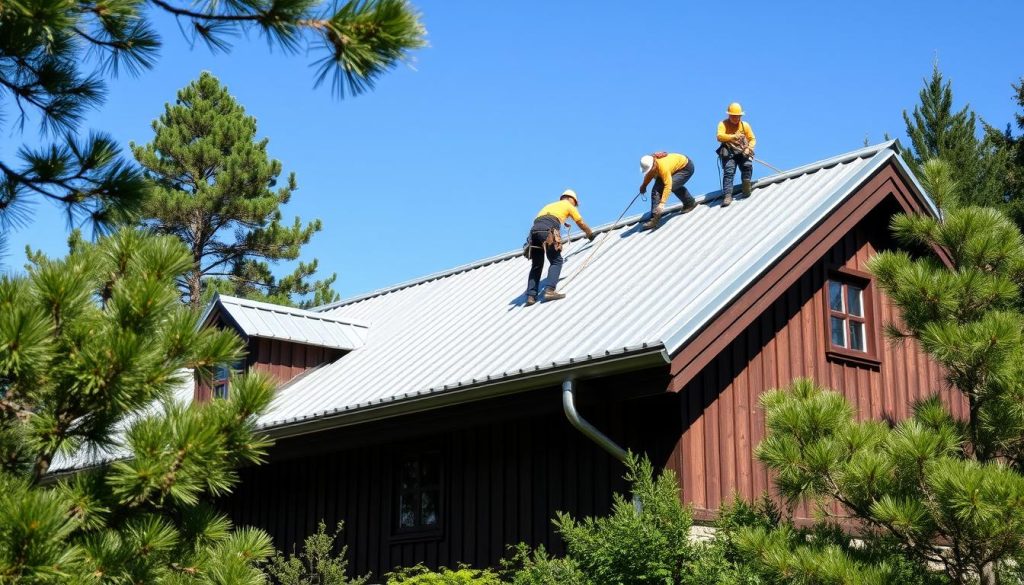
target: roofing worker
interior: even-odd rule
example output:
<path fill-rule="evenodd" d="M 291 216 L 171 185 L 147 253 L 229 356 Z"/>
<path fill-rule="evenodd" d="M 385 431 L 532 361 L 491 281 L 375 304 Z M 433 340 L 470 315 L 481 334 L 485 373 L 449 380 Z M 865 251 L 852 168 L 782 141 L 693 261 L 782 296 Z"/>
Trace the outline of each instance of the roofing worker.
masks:
<path fill-rule="evenodd" d="M 724 196 L 722 207 L 732 204 L 732 191 L 736 166 L 740 165 L 743 197 L 749 197 L 751 193 L 751 179 L 756 138 L 749 124 L 741 119 L 744 113 L 740 104 L 735 102 L 728 106 L 727 110 L 728 118 L 719 122 L 717 130 L 717 139 L 720 145 L 716 152 L 719 155 L 723 171 L 722 187 Z"/>
<path fill-rule="evenodd" d="M 694 172 L 694 163 L 683 154 L 658 152 L 651 155 L 645 155 L 641 157 L 640 164 L 643 175 L 643 181 L 639 189 L 641 193 L 645 193 L 648 184 L 653 178 L 654 182 L 651 198 L 651 217 L 644 227 L 651 230 L 657 226 L 670 193 L 674 193 L 684 204 L 682 212 L 687 213 L 696 207 L 696 202 L 684 185 L 692 176 Z"/>
<path fill-rule="evenodd" d="M 555 290 L 558 282 L 563 260 L 561 253 L 562 244 L 560 234 L 561 224 L 571 217 L 592 242 L 595 234 L 584 221 L 578 211 L 578 197 L 573 189 L 565 189 L 559 200 L 542 208 L 535 219 L 527 240 L 526 255 L 532 262 L 528 282 L 526 306 L 533 305 L 537 300 L 537 294 L 545 257 L 549 260 L 548 285 L 544 290 L 543 301 L 563 299 L 566 295 Z"/>

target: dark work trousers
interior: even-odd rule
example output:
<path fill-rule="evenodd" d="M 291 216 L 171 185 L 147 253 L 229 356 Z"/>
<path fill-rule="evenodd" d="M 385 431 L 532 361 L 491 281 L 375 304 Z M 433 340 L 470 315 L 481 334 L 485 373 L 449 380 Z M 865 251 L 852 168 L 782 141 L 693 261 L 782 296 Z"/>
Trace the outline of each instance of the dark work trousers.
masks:
<path fill-rule="evenodd" d="M 695 201 L 684 184 L 693 176 L 695 167 L 691 159 L 686 166 L 672 174 L 672 193 L 688 206 L 694 203 Z M 664 184 L 659 177 L 655 179 L 651 199 L 651 214 L 661 201 L 661 196 L 664 188 Z"/>
<path fill-rule="evenodd" d="M 730 153 L 729 155 L 720 157 L 723 171 L 723 193 L 726 193 L 732 188 L 737 165 L 740 165 L 741 177 L 741 181 L 749 181 L 752 176 L 753 160 L 738 152 L 736 153 Z"/>
<path fill-rule="evenodd" d="M 529 274 L 527 295 L 536 297 L 538 293 L 538 288 L 544 264 L 545 254 L 550 264 L 547 281 L 549 288 L 556 288 L 560 275 L 563 259 L 560 251 L 553 246 L 546 246 L 546 255 L 544 243 L 547 238 L 551 228 L 560 229 L 560 223 L 556 217 L 546 215 L 536 219 L 530 231 L 531 259 L 532 264 Z"/>

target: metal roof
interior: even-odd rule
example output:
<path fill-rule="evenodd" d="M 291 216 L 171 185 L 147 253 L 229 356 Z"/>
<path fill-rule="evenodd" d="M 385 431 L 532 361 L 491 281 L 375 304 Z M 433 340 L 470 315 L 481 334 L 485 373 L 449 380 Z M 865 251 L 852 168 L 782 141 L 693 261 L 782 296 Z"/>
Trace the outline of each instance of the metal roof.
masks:
<path fill-rule="evenodd" d="M 528 262 L 516 251 L 321 308 L 319 314 L 334 319 L 372 322 L 362 347 L 288 385 L 259 422 L 264 427 L 287 426 L 364 410 L 371 407 L 468 389 L 541 372 L 649 350 L 673 354 L 857 189 L 871 174 L 893 158 L 903 166 L 896 141 L 859 150 L 756 181 L 752 197 L 722 209 L 719 191 L 697 198 L 703 205 L 685 216 L 677 213 L 679 206 L 671 207 L 660 228 L 652 232 L 639 231 L 640 215 L 597 229 L 598 239 L 592 243 L 580 237 L 567 244 L 561 282 L 570 279 L 565 300 L 524 307 Z M 582 273 L 574 274 L 602 239 L 607 240 Z"/>
<path fill-rule="evenodd" d="M 217 294 L 209 305 L 202 319 L 204 324 L 216 307 L 221 308 L 229 320 L 233 321 L 245 336 L 283 340 L 298 343 L 344 350 L 352 350 L 363 346 L 368 326 L 364 323 L 321 312 L 316 312 Z"/>

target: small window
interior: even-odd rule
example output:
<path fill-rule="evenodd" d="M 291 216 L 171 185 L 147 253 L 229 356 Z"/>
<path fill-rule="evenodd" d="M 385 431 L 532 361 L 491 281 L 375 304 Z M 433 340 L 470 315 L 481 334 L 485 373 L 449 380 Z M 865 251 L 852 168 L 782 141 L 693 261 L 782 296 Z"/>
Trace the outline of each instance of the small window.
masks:
<path fill-rule="evenodd" d="M 873 331 L 870 276 L 845 269 L 832 273 L 826 285 L 826 316 L 830 354 L 837 354 L 849 357 L 861 357 L 872 361 L 876 360 L 875 338 Z"/>
<path fill-rule="evenodd" d="M 401 457 L 398 462 L 396 473 L 395 506 L 395 530 L 396 534 L 417 533 L 438 530 L 440 526 L 441 504 L 441 458 L 438 452 L 425 452 L 414 455 Z"/>
<path fill-rule="evenodd" d="M 213 397 L 216 399 L 228 399 L 230 380 L 232 371 L 240 371 L 244 366 L 244 362 L 240 361 L 231 367 L 224 365 L 217 366 L 215 370 L 212 388 L 213 388 Z"/>

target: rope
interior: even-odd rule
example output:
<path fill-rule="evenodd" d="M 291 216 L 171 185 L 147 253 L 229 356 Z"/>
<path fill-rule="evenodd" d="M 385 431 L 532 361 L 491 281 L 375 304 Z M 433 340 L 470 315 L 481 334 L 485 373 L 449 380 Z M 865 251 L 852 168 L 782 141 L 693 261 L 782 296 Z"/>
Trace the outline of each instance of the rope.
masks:
<path fill-rule="evenodd" d="M 595 246 L 593 251 L 588 256 L 577 270 L 567 279 L 560 285 L 558 290 L 563 291 L 567 288 L 568 284 L 585 269 L 604 243 L 610 238 L 602 238 L 600 242 Z M 638 192 L 623 211 L 618 218 L 614 221 L 612 225 L 617 225 L 639 197 L 646 194 L 643 192 Z M 606 234 L 610 234 L 612 232 L 609 230 Z"/>
<path fill-rule="evenodd" d="M 751 157 L 752 160 L 761 164 L 767 167 L 780 174 L 785 172 L 776 167 L 762 160 L 757 158 Z"/>

